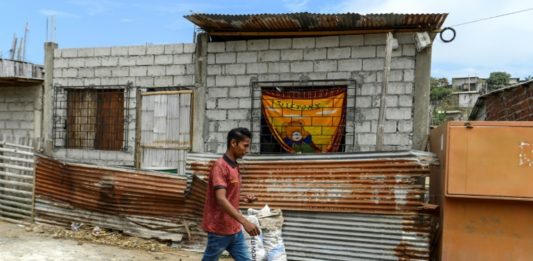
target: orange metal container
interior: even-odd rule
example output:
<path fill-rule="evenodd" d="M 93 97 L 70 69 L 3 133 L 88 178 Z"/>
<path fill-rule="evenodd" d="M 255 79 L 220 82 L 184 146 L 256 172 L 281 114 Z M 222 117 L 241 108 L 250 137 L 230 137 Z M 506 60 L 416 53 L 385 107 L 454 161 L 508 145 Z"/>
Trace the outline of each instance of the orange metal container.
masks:
<path fill-rule="evenodd" d="M 533 122 L 450 122 L 432 131 L 430 138 L 432 152 L 438 155 L 441 165 L 432 169 L 430 194 L 431 192 L 431 201 L 440 205 L 440 221 L 439 246 L 434 254 L 436 260 L 533 260 Z"/>

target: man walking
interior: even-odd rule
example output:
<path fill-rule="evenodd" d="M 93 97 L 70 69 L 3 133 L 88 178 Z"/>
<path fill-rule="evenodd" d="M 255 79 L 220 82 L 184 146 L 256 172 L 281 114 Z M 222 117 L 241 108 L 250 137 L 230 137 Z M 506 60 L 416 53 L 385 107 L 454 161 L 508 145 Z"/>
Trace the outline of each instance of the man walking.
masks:
<path fill-rule="evenodd" d="M 238 166 L 236 161 L 244 156 L 249 150 L 251 139 L 251 134 L 249 130 L 245 128 L 235 128 L 230 131 L 227 136 L 227 149 L 224 155 L 214 163 L 210 171 L 203 216 L 202 228 L 208 233 L 208 242 L 202 260 L 205 261 L 217 260 L 223 251 L 227 250 L 236 261 L 246 261 L 251 260 L 250 254 L 241 229 L 241 224 L 250 236 L 255 236 L 259 234 L 259 228 L 255 225 L 247 220 L 239 211 L 239 201 L 251 202 L 257 199 L 252 194 L 245 197 L 240 197 L 241 178 Z"/>

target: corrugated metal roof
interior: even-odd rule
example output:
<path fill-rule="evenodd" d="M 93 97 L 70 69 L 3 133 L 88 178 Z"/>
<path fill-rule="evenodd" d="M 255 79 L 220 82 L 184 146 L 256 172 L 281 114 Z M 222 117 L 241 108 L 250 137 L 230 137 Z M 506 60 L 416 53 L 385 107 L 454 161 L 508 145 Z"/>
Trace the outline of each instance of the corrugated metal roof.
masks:
<path fill-rule="evenodd" d="M 357 260 L 429 260 L 431 227 L 432 218 L 425 215 L 404 216 L 384 215 L 354 214 L 324 213 L 309 213 L 289 211 L 283 212 L 284 224 L 282 234 L 287 254 L 288 260 L 328 260 L 335 261 L 344 260 L 348 261 Z"/>
<path fill-rule="evenodd" d="M 436 160 L 433 154 L 417 152 L 393 152 L 389 153 L 322 154 L 314 155 L 260 156 L 248 156 L 240 161 L 240 167 L 243 178 L 242 193 L 254 194 L 260 199 L 256 202 L 242 206 L 259 208 L 267 204 L 272 207 L 284 210 L 330 212 L 408 214 L 417 213 L 426 201 L 424 196 L 429 192 L 424 185 L 424 178 L 429 177 L 429 165 Z M 187 165 L 190 173 L 206 177 L 209 171 L 210 163 L 218 157 L 212 154 L 190 154 L 187 159 Z"/>
<path fill-rule="evenodd" d="M 294 35 L 302 35 L 313 36 L 308 32 L 314 32 L 318 35 L 338 35 L 347 32 L 355 33 L 360 32 L 368 32 L 374 30 L 395 31 L 434 31 L 440 29 L 447 16 L 447 13 L 425 14 L 397 14 L 393 13 L 383 14 L 363 14 L 353 13 L 331 14 L 304 13 L 268 14 L 246 14 L 240 15 L 218 14 L 205 14 L 201 13 L 188 15 L 184 17 L 189 20 L 213 36 L 244 36 L 246 32 L 262 33 L 263 36 L 273 35 L 281 36 L 275 33 L 290 32 Z"/>

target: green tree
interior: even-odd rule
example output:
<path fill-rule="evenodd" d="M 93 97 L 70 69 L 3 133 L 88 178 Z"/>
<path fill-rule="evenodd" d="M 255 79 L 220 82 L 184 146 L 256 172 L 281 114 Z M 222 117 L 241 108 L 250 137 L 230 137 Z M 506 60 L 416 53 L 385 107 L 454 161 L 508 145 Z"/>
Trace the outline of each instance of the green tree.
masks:
<path fill-rule="evenodd" d="M 434 104 L 446 98 L 451 95 L 452 91 L 450 88 L 442 87 L 435 87 L 430 89 L 430 101 Z"/>
<path fill-rule="evenodd" d="M 508 73 L 504 72 L 491 72 L 488 79 L 487 80 L 487 86 L 489 90 L 495 90 L 503 87 L 508 84 L 509 80 L 512 76 Z"/>
<path fill-rule="evenodd" d="M 448 87 L 449 85 L 448 79 L 446 78 L 439 78 L 431 77 L 430 82 L 430 86 L 431 88 L 440 87 Z"/>

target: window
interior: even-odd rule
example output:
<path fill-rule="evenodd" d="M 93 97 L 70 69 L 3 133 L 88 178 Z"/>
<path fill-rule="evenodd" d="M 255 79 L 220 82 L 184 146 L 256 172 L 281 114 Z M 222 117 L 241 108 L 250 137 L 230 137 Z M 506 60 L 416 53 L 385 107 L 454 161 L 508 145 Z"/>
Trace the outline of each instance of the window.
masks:
<path fill-rule="evenodd" d="M 320 87 L 304 87 L 273 87 L 261 88 L 261 115 L 260 138 L 260 153 L 307 153 L 344 152 L 347 96 L 347 88 L 342 86 Z"/>
<path fill-rule="evenodd" d="M 66 145 L 67 148 L 90 148 L 102 150 L 121 150 L 124 146 L 124 118 L 124 89 L 67 89 L 67 102 Z"/>

